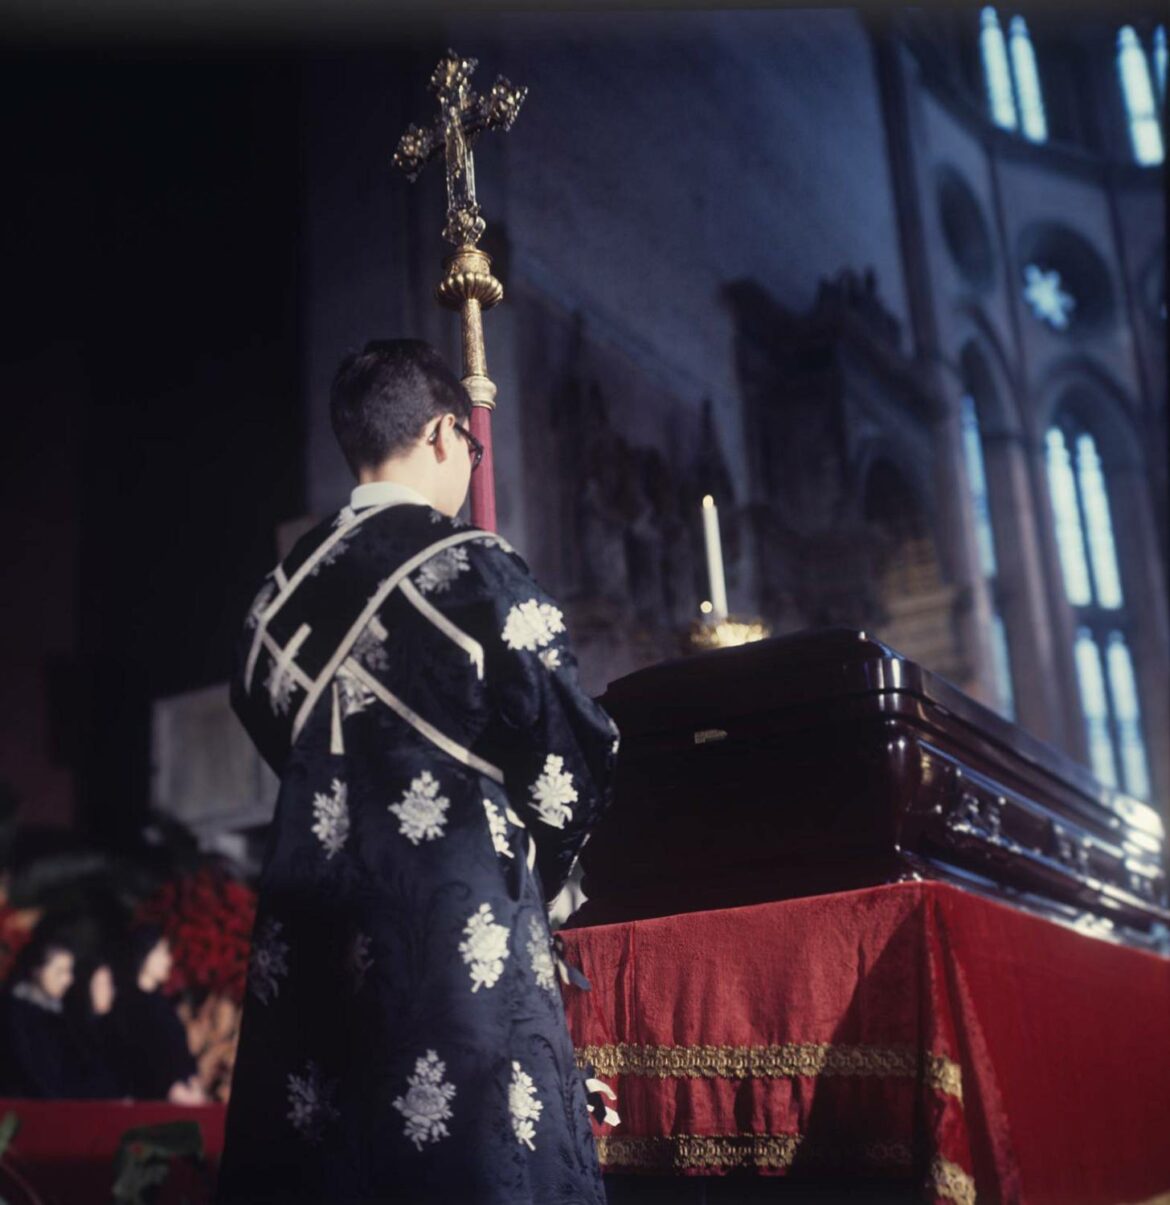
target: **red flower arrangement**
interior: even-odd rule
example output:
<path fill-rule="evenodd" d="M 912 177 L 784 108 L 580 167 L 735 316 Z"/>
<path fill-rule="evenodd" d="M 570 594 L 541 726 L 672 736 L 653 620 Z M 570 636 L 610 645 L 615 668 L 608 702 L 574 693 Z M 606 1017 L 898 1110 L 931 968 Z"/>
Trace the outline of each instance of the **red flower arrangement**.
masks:
<path fill-rule="evenodd" d="M 256 907 L 256 894 L 245 884 L 212 867 L 205 867 L 165 884 L 138 908 L 137 922 L 158 924 L 170 941 L 174 957 L 173 971 L 163 989 L 169 996 L 193 989 L 225 996 L 240 1005 L 246 988 L 247 965 Z"/>

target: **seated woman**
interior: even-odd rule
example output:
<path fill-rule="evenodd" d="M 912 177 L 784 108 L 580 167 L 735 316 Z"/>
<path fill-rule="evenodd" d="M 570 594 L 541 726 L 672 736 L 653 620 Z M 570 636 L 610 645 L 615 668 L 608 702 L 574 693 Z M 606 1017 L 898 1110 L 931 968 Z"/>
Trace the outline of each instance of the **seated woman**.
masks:
<path fill-rule="evenodd" d="M 6 1095 L 40 1098 L 61 1098 L 75 1095 L 78 1050 L 64 1014 L 63 1000 L 74 978 L 74 954 L 64 940 L 41 925 L 17 957 L 0 1010 L 2 1033 L 2 1066 L 0 1088 Z"/>
<path fill-rule="evenodd" d="M 206 1103 L 206 1096 L 196 1073 L 196 1063 L 189 1049 L 185 1030 L 171 1003 L 160 990 L 170 974 L 174 962 L 169 942 L 158 927 L 146 926 L 131 933 L 112 1013 L 128 1089 L 133 1097 L 144 1099 L 167 1099 L 173 1103 L 189 1105 Z"/>

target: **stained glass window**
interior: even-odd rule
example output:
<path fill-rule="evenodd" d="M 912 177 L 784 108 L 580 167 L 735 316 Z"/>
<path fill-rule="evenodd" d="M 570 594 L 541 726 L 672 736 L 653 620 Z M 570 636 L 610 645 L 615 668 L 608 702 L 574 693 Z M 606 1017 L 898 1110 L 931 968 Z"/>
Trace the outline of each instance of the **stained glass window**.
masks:
<path fill-rule="evenodd" d="M 1077 633 L 1075 645 L 1075 660 L 1091 763 L 1095 776 L 1107 786 L 1119 786 L 1113 742 L 1110 735 L 1109 709 L 1099 647 L 1088 628 L 1080 628 Z"/>
<path fill-rule="evenodd" d="M 997 606 L 993 613 L 991 629 L 993 664 L 998 695 L 998 711 L 1007 718 L 1014 720 L 1016 716 L 1010 650 L 1005 622 Z"/>
<path fill-rule="evenodd" d="M 1122 633 L 1115 630 L 1109 634 L 1107 641 L 1107 665 L 1117 730 L 1117 738 L 1125 788 L 1129 793 L 1142 798 L 1148 798 L 1150 787 L 1147 759 L 1142 733 L 1136 683 L 1130 651 Z"/>
<path fill-rule="evenodd" d="M 1107 609 L 1119 609 L 1123 603 L 1113 531 L 1105 483 L 1095 442 L 1089 433 L 1082 432 L 1077 437 L 1077 479 L 1085 520 L 1085 526 L 1095 587 L 1097 605 Z"/>
<path fill-rule="evenodd" d="M 1099 780 L 1141 798 L 1149 798 L 1150 784 L 1135 671 L 1125 632 L 1124 599 L 1105 472 L 1093 435 L 1067 416 L 1047 432 L 1047 467 L 1055 528 L 1067 599 L 1076 614 L 1078 625 L 1074 646 L 1075 665 L 1091 765 Z"/>
<path fill-rule="evenodd" d="M 974 399 L 965 395 L 961 401 L 961 418 L 963 445 L 968 480 L 976 523 L 976 530 L 982 571 L 985 577 L 994 577 L 997 572 L 995 546 L 983 455 L 981 434 Z"/>
<path fill-rule="evenodd" d="M 1024 270 L 1024 296 L 1036 317 L 1058 331 L 1068 330 L 1071 315 L 1076 310 L 1076 299 L 1064 288 L 1060 272 L 1054 269 L 1046 271 L 1035 264 L 1027 264 Z"/>
<path fill-rule="evenodd" d="M 1006 41 L 996 10 L 992 7 L 983 7 L 981 14 L 980 42 L 990 113 L 995 124 L 1005 129 L 1016 131 L 1018 123 Z"/>
<path fill-rule="evenodd" d="M 1160 165 L 1164 156 L 1163 139 L 1147 55 L 1134 28 L 1127 25 L 1119 30 L 1117 46 L 1117 66 L 1129 121 L 1131 138 L 1135 159 L 1140 165 Z M 1166 55 L 1164 29 L 1158 27 L 1162 30 L 1160 63 L 1158 58 L 1159 50 L 1155 44 L 1155 71 L 1159 74 L 1160 86 L 1163 97 L 1165 93 L 1165 61 Z"/>
<path fill-rule="evenodd" d="M 980 46 L 989 111 L 994 123 L 1005 130 L 1021 131 L 1032 142 L 1044 142 L 1048 138 L 1047 122 L 1034 46 L 1025 19 L 1018 15 L 1011 17 L 1006 38 L 997 10 L 988 5 L 980 11 Z"/>
<path fill-rule="evenodd" d="M 1090 605 L 1093 600 L 1085 548 L 1085 539 L 1075 479 L 1064 432 L 1055 426 L 1047 433 L 1047 468 L 1056 535 L 1066 594 L 1069 603 L 1075 607 Z"/>
<path fill-rule="evenodd" d="M 1010 42 L 1011 60 L 1019 103 L 1021 122 L 1025 137 L 1034 142 L 1042 142 L 1047 140 L 1047 124 L 1033 44 L 1024 18 L 1017 15 L 1010 20 Z"/>
<path fill-rule="evenodd" d="M 974 398 L 968 395 L 961 399 L 960 412 L 963 447 L 972 507 L 974 513 L 981 571 L 987 582 L 992 605 L 992 651 L 998 710 L 1008 718 L 1015 719 L 1014 696 L 1007 631 L 998 604 L 997 574 L 998 570 L 990 500 L 985 468 L 982 439 Z"/>
<path fill-rule="evenodd" d="M 1160 101 L 1164 106 L 1166 102 L 1167 44 L 1165 27 L 1160 25 L 1155 29 L 1154 44 L 1154 61 L 1155 73 Z"/>

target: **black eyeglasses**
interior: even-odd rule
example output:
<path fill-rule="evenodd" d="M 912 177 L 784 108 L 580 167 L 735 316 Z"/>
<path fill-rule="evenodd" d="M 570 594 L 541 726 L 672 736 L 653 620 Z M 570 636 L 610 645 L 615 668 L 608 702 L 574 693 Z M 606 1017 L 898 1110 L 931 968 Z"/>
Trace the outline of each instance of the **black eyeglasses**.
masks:
<path fill-rule="evenodd" d="M 472 472 L 480 467 L 485 451 L 484 445 L 467 429 L 455 423 L 453 429 L 465 438 L 469 445 Z M 427 444 L 434 444 L 437 439 L 441 420 L 427 440 Z"/>

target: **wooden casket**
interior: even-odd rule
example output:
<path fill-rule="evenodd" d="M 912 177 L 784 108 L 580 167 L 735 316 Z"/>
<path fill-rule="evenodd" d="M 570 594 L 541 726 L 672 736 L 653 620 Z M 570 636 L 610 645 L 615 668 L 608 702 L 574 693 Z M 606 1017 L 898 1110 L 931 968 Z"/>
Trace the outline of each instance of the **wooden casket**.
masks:
<path fill-rule="evenodd" d="M 585 925 L 791 898 L 918 878 L 944 879 L 1126 943 L 1167 951 L 1170 929 L 1162 822 L 1149 805 L 1101 786 L 1089 771 L 863 632 L 829 628 L 658 664 L 613 682 L 601 700 L 623 731 L 615 801 L 581 855 L 587 901 L 571 923 Z"/>

